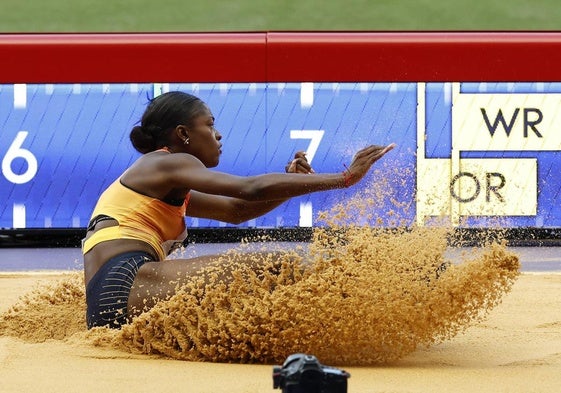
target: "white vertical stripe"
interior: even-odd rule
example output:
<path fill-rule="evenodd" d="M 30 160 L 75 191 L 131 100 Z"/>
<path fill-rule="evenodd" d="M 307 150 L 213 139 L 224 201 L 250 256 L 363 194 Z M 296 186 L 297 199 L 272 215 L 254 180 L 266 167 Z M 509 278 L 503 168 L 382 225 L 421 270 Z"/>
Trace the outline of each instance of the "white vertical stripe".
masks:
<path fill-rule="evenodd" d="M 417 85 L 417 125 L 416 136 L 417 142 L 416 161 L 417 159 L 416 168 L 417 166 L 416 174 L 418 189 L 422 181 L 422 175 L 420 172 L 422 164 L 426 161 L 426 130 L 425 126 L 426 116 L 426 104 L 425 100 L 426 84 L 419 82 Z M 416 200 L 416 221 L 418 226 L 424 226 L 425 222 L 425 206 L 421 202 L 421 198 L 417 197 Z"/>
<path fill-rule="evenodd" d="M 452 126 L 452 145 L 450 163 L 450 179 L 460 172 L 460 152 L 456 145 L 455 141 L 456 137 L 455 133 L 458 132 Z M 459 201 L 454 198 L 450 197 L 450 217 L 452 225 L 458 226 L 460 222 L 461 210 L 461 206 Z M 455 100 L 459 97 L 460 93 L 460 83 L 455 82 L 452 87 L 452 106 L 454 106 Z M 487 84 L 483 82 L 481 88 L 487 90 Z M 458 190 L 461 190 L 461 181 L 458 181 Z"/>
<path fill-rule="evenodd" d="M 48 95 L 52 95 L 54 92 L 54 85 L 52 84 L 46 84 L 45 87 L 45 94 Z"/>
<path fill-rule="evenodd" d="M 536 83 L 536 90 L 539 92 L 543 92 L 545 89 L 545 83 L 543 82 L 540 82 Z"/>
<path fill-rule="evenodd" d="M 44 222 L 44 227 L 47 228 L 51 228 L 52 226 L 52 218 L 50 217 L 45 217 Z"/>
<path fill-rule="evenodd" d="M 301 202 L 300 205 L 300 211 L 299 226 L 302 227 L 312 227 L 313 218 L 313 214 L 312 203 L 310 202 Z"/>
<path fill-rule="evenodd" d="M 26 226 L 26 210 L 25 205 L 21 204 L 14 204 L 13 207 L 13 228 L 25 228 Z"/>
<path fill-rule="evenodd" d="M 156 97 L 169 91 L 170 88 L 169 83 L 154 83 L 153 86 L 153 96 Z"/>
<path fill-rule="evenodd" d="M 229 85 L 226 83 L 220 83 L 219 86 L 220 95 L 222 96 L 226 96 L 228 92 L 229 88 Z"/>
<path fill-rule="evenodd" d="M 77 228 L 81 227 L 80 226 L 80 217 L 76 216 L 73 216 L 72 219 L 72 227 Z"/>
<path fill-rule="evenodd" d="M 110 84 L 105 83 L 105 84 L 102 85 L 102 90 L 104 94 L 106 94 L 110 93 Z"/>
<path fill-rule="evenodd" d="M 139 85 L 136 83 L 130 83 L 129 86 L 129 91 L 132 93 L 137 93 L 139 90 Z"/>
<path fill-rule="evenodd" d="M 313 105 L 314 101 L 314 85 L 315 84 L 307 82 L 309 83 L 301 83 L 300 102 L 301 109 L 302 108 L 309 108 Z"/>
<path fill-rule="evenodd" d="M 77 94 L 81 94 L 82 88 L 81 84 L 75 83 L 77 84 L 73 84 L 72 89 L 72 94 L 79 95 Z"/>
<path fill-rule="evenodd" d="M 13 101 L 13 105 L 15 109 L 25 109 L 27 105 L 27 88 L 26 84 L 14 84 L 13 90 L 14 94 Z"/>
<path fill-rule="evenodd" d="M 248 90 L 250 96 L 254 96 L 256 95 L 257 87 L 256 83 L 250 83 Z"/>
<path fill-rule="evenodd" d="M 452 87 L 451 83 L 447 82 L 449 83 L 444 83 L 444 87 L 443 91 L 444 97 L 444 102 L 446 105 L 450 105 L 452 101 Z"/>

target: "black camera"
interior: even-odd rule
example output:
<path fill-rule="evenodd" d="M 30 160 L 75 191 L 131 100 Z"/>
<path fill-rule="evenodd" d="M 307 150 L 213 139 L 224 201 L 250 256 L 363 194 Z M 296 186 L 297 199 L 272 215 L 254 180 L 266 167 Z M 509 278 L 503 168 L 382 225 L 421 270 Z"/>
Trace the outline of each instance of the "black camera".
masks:
<path fill-rule="evenodd" d="M 273 366 L 273 387 L 277 389 L 281 388 L 283 393 L 347 393 L 347 381 L 350 376 L 349 372 L 332 367 L 322 365 L 315 356 L 304 354 L 293 354 L 286 359 L 282 366 Z"/>

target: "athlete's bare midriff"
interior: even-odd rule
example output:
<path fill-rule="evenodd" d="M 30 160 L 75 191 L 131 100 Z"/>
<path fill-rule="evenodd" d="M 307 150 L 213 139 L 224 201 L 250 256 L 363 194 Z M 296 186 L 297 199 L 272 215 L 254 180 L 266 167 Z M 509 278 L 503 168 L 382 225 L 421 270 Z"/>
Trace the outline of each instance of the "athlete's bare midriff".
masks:
<path fill-rule="evenodd" d="M 158 255 L 149 244 L 138 240 L 128 239 L 116 239 L 114 240 L 105 241 L 96 245 L 84 255 L 84 273 L 85 285 L 87 286 L 90 280 L 103 265 L 106 262 L 113 257 L 126 252 L 135 251 L 143 251 L 153 255 Z M 94 229 L 87 232 L 85 239 L 89 238 L 91 236 L 97 231 L 104 228 L 118 225 L 116 220 L 106 220 L 97 224 Z"/>

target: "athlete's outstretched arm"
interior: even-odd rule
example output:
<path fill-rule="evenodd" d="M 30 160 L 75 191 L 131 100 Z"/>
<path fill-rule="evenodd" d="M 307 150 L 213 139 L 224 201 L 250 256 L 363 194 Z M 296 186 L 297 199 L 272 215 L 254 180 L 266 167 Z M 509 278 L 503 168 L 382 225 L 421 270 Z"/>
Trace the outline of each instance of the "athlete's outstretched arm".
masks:
<path fill-rule="evenodd" d="M 287 170 L 295 170 L 300 164 L 302 169 L 299 174 L 269 174 L 246 178 L 234 177 L 237 182 L 238 178 L 242 184 L 245 178 L 262 185 L 255 186 L 259 191 L 256 198 L 250 191 L 248 195 L 243 194 L 238 198 L 226 195 L 210 194 L 192 189 L 190 202 L 187 210 L 186 215 L 196 217 L 213 219 L 234 224 L 238 224 L 247 220 L 258 217 L 274 209 L 292 196 L 301 195 L 317 191 L 348 187 L 356 183 L 363 178 L 373 164 L 395 146 L 390 145 L 385 147 L 372 146 L 358 152 L 347 170 L 341 173 L 331 174 L 315 174 L 311 175 L 312 169 L 304 163 L 295 163 L 297 157 L 287 166 Z"/>
<path fill-rule="evenodd" d="M 190 201 L 187 208 L 186 215 L 194 217 L 212 219 L 233 224 L 239 224 L 248 220 L 262 216 L 275 208 L 288 199 L 282 199 L 267 201 L 247 201 L 242 199 L 226 197 L 200 193 L 196 191 L 191 191 Z M 285 169 L 286 173 L 292 173 L 311 174 L 315 173 L 308 161 L 304 152 L 300 151 L 295 154 L 293 159 L 286 165 Z"/>
<path fill-rule="evenodd" d="M 208 194 L 227 196 L 252 201 L 262 201 L 284 199 L 311 193 L 348 187 L 355 184 L 365 176 L 373 164 L 394 148 L 394 144 L 386 146 L 371 145 L 358 152 L 349 166 L 345 171 L 337 173 L 316 174 L 312 176 L 298 173 L 273 173 L 246 177 L 227 174 L 210 170 L 194 157 L 188 154 L 168 159 L 169 165 L 162 163 L 158 174 L 170 188 L 185 188 Z"/>

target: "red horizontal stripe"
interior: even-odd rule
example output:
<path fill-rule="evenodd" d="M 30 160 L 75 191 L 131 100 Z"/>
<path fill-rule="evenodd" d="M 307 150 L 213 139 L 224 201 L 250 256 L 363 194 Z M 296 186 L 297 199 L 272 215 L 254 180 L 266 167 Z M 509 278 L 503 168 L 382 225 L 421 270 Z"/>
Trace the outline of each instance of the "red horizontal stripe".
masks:
<path fill-rule="evenodd" d="M 248 82 L 258 80 L 265 80 L 265 35 L 261 33 L 245 34 L 82 34 L 68 34 L 0 35 L 0 82 L 5 83 L 21 83 L 152 82 L 206 82 L 231 81 Z"/>
<path fill-rule="evenodd" d="M 297 82 L 406 81 L 419 82 L 442 81 L 561 81 L 561 33 L 555 32 L 354 32 L 257 32 L 251 33 L 119 34 L 0 34 L 0 83 L 106 83 L 115 82 Z"/>

